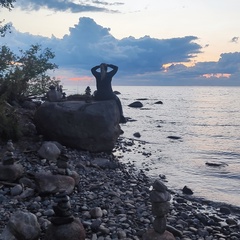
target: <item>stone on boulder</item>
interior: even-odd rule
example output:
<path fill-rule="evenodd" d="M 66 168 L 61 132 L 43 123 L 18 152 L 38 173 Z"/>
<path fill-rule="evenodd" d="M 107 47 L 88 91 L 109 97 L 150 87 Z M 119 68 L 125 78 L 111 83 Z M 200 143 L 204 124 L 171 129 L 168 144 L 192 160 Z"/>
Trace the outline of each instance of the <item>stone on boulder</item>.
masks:
<path fill-rule="evenodd" d="M 57 141 L 66 146 L 93 152 L 98 152 L 111 151 L 114 147 L 117 140 L 120 135 L 121 131 L 119 124 L 120 116 L 118 106 L 114 100 L 107 101 L 102 101 L 87 103 L 83 101 L 48 102 L 46 102 L 39 107 L 34 116 L 34 120 L 39 133 L 49 140 Z"/>

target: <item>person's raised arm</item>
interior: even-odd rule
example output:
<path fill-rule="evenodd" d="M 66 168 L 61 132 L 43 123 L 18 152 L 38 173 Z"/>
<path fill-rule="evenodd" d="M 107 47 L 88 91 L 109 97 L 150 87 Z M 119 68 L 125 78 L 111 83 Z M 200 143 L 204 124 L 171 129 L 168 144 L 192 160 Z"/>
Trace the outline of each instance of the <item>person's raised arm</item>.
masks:
<path fill-rule="evenodd" d="M 91 69 L 92 74 L 95 76 L 95 75 L 99 73 L 96 71 L 96 70 L 100 68 L 100 65 L 98 65 L 94 67 Z"/>
<path fill-rule="evenodd" d="M 111 64 L 107 64 L 108 67 L 112 68 L 112 69 L 109 73 L 113 74 L 112 75 L 112 76 L 115 75 L 118 70 L 118 67 L 115 65 Z"/>

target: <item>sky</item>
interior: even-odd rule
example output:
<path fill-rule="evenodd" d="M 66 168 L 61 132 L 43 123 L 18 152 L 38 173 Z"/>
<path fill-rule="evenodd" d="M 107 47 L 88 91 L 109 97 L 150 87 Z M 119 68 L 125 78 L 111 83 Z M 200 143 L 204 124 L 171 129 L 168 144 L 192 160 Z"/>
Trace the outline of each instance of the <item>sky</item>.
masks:
<path fill-rule="evenodd" d="M 5 37 L 0 39 L 0 43 L 8 45 L 16 53 L 21 49 L 27 49 L 33 44 L 41 44 L 43 48 L 50 48 L 55 54 L 54 62 L 60 67 L 52 74 L 61 80 L 64 85 L 79 84 L 91 85 L 95 83 L 90 68 L 103 62 L 117 65 L 120 69 L 114 77 L 113 84 L 120 85 L 181 85 L 240 86 L 240 16 L 239 12 L 240 6 L 240 0 L 170 0 L 166 1 L 160 0 L 103 0 L 72 1 L 68 0 L 16 0 L 13 10 L 0 9 L 0 19 L 5 19 L 4 23 L 12 23 L 11 33 L 7 33 Z"/>

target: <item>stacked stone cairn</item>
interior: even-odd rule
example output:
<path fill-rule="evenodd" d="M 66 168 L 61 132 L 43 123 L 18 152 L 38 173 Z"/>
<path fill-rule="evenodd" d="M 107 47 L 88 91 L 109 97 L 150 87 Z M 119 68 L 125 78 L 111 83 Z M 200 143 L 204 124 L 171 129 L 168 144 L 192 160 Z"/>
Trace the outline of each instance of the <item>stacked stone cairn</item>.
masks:
<path fill-rule="evenodd" d="M 65 147 L 64 147 L 61 152 L 62 152 L 58 159 L 57 158 L 57 162 L 56 164 L 58 168 L 58 172 L 61 174 L 66 175 L 68 175 L 68 170 L 69 168 L 68 159 L 69 161 L 68 157 L 65 152 L 66 151 Z"/>
<path fill-rule="evenodd" d="M 16 159 L 16 157 L 14 153 L 15 149 L 11 140 L 10 139 L 7 143 L 6 150 L 3 155 L 1 160 L 0 167 L 0 180 L 2 181 L 13 182 L 19 178 L 23 175 L 24 170 L 21 164 L 15 163 Z"/>
<path fill-rule="evenodd" d="M 15 149 L 13 145 L 12 140 L 10 140 L 7 142 L 6 151 L 4 154 L 4 158 L 2 160 L 3 165 L 13 165 L 15 161 L 14 152 Z"/>
<path fill-rule="evenodd" d="M 73 217 L 71 210 L 70 198 L 69 197 L 65 192 L 61 192 L 56 195 L 56 197 L 54 201 L 56 205 L 52 206 L 55 214 L 51 219 L 51 223 L 46 232 L 45 239 L 46 240 L 84 240 L 86 235 L 85 231 L 81 222 L 78 218 Z"/>
<path fill-rule="evenodd" d="M 152 186 L 152 190 L 150 192 L 150 200 L 152 204 L 152 213 L 155 217 L 154 221 L 153 222 L 153 228 L 148 230 L 143 236 L 143 240 L 175 240 L 175 238 L 171 233 L 166 230 L 167 226 L 167 215 L 169 211 L 170 207 L 171 194 L 169 192 L 167 188 L 161 181 L 157 179 L 153 184 Z"/>

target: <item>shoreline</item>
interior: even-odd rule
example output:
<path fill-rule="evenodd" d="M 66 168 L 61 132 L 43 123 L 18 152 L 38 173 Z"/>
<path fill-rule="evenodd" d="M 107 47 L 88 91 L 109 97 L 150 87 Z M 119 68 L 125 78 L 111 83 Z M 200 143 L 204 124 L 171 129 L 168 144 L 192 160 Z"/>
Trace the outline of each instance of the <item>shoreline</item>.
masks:
<path fill-rule="evenodd" d="M 147 175 L 151 178 L 155 178 L 154 174 L 152 173 L 154 172 L 156 173 L 155 169 L 155 165 L 151 163 L 151 158 L 152 156 L 156 158 L 156 152 L 154 153 L 151 152 L 152 149 L 151 144 L 155 144 L 154 143 L 148 142 L 139 138 L 135 138 L 134 136 L 129 138 L 124 135 L 120 136 L 118 145 L 115 150 L 117 153 L 118 151 L 117 156 L 124 159 L 129 154 L 130 158 L 129 156 L 128 161 L 136 165 L 136 169 L 143 171 Z M 198 197 L 195 193 L 191 196 L 200 200 L 208 202 L 214 202 L 220 204 L 224 204 L 231 205 L 233 208 L 240 209 L 240 203 L 237 205 L 232 202 L 228 203 L 224 201 L 208 198 L 202 195 L 198 195 Z M 171 187 L 171 183 L 169 179 L 168 180 L 168 175 L 165 176 L 164 172 L 160 171 L 158 175 L 156 174 L 157 178 L 159 175 L 163 182 L 166 182 L 167 186 L 169 182 L 169 187 Z M 182 189 L 186 184 L 189 188 L 187 181 L 182 181 L 181 187 L 175 188 L 177 187 L 171 189 L 180 195 L 182 191 Z M 193 187 L 192 189 L 194 193 L 195 192 Z M 145 164 L 144 159 L 146 159 L 146 163 Z"/>
<path fill-rule="evenodd" d="M 80 175 L 80 180 L 73 193 L 69 195 L 72 207 L 72 212 L 74 216 L 80 218 L 86 231 L 87 240 L 133 239 L 138 240 L 151 227 L 153 220 L 149 198 L 149 188 L 155 179 L 150 179 L 142 170 L 138 171 L 134 165 L 130 163 L 122 163 L 120 158 L 116 157 L 113 152 L 109 154 L 103 153 L 91 153 L 67 148 L 66 151 L 70 171 L 75 171 Z M 222 203 L 217 203 L 189 196 L 182 195 L 169 189 L 172 196 L 170 212 L 167 217 L 167 230 L 173 233 L 177 240 L 186 239 L 225 239 L 240 239 L 240 209 L 236 207 Z M 29 211 L 36 215 L 41 226 L 41 235 L 40 240 L 43 238 L 53 212 L 52 211 L 52 201 L 53 195 L 40 196 L 36 191 L 32 197 L 24 199 L 11 196 L 11 187 L 3 185 L 0 191 L 0 197 L 2 208 L 0 219 L 0 224 L 1 232 L 5 227 L 12 213 L 18 210 Z M 28 138 L 26 141 L 16 145 L 16 153 L 18 158 L 18 162 L 24 166 L 26 172 L 45 171 L 51 171 L 56 170 L 56 163 L 47 161 L 41 158 L 37 155 L 37 151 L 42 142 L 39 140 L 31 142 Z M 102 211 L 102 217 L 95 219 L 90 216 L 90 210 L 98 206 Z M 106 166 L 93 164 L 93 159 L 108 159 L 112 164 Z M 27 149 L 31 149 L 31 151 L 23 151 Z"/>

